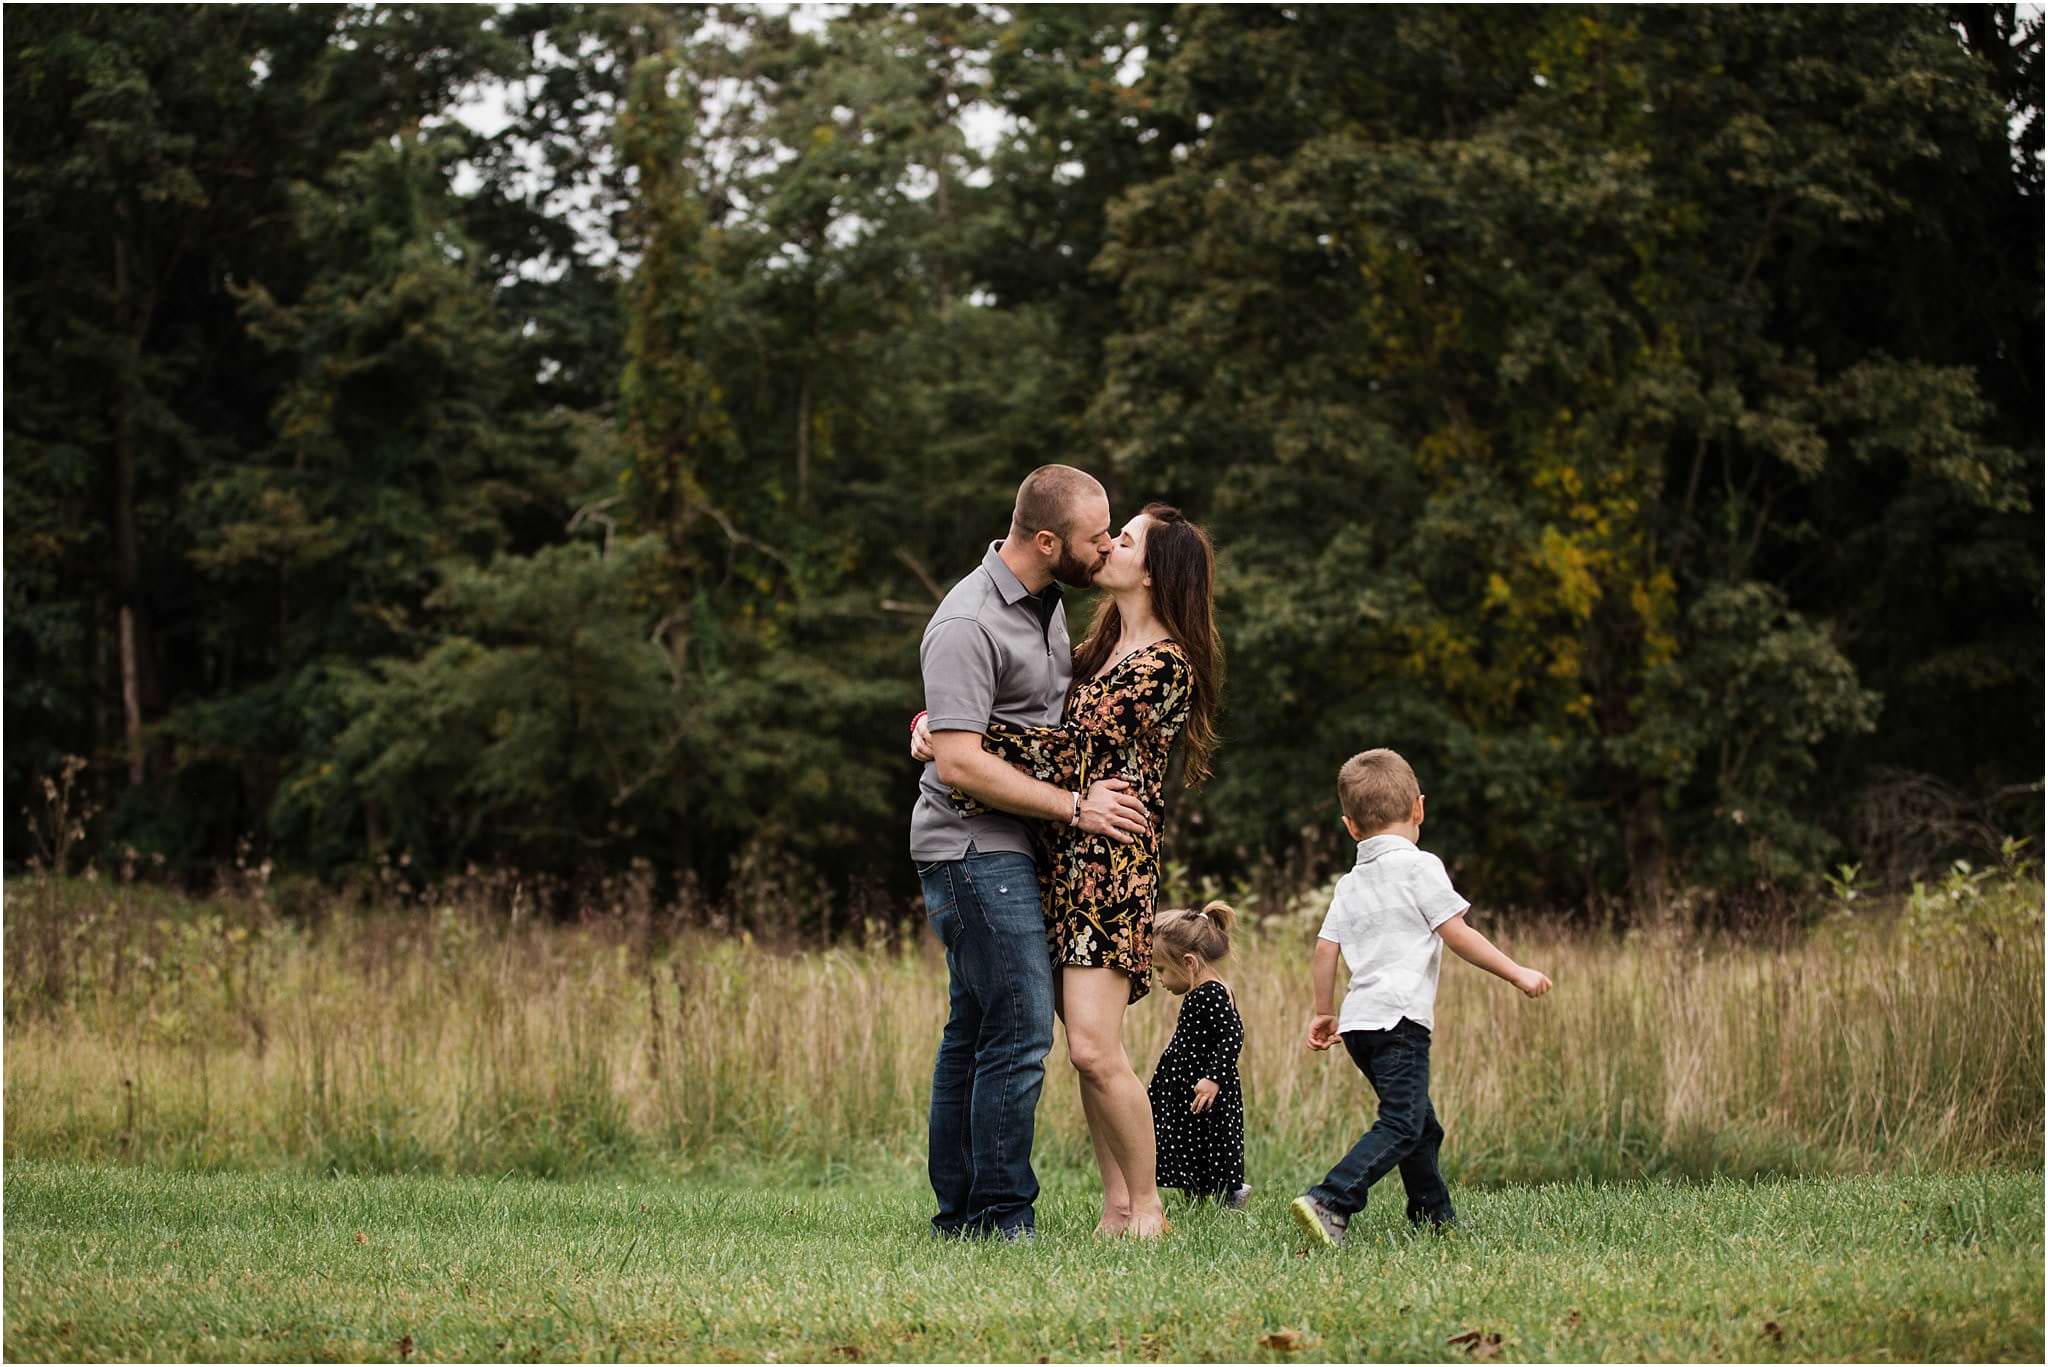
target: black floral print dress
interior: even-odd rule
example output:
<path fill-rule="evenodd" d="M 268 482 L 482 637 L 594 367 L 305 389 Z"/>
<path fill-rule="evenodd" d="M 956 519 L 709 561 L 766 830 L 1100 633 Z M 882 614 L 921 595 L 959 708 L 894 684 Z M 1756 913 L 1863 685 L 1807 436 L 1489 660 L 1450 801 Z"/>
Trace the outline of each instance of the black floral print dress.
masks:
<path fill-rule="evenodd" d="M 1227 986 L 1213 981 L 1194 986 L 1184 997 L 1175 1032 L 1157 1064 L 1148 1094 L 1154 1119 L 1158 1186 L 1179 1188 L 1193 1195 L 1230 1194 L 1244 1182 L 1244 1105 L 1237 1063 L 1244 1039 L 1242 1023 Z M 1217 1082 L 1219 1091 L 1211 1105 L 1201 1113 L 1190 1113 L 1196 1083 L 1205 1077 Z"/>
<path fill-rule="evenodd" d="M 1039 869 L 1049 946 L 1056 964 L 1121 969 L 1131 977 L 1130 1002 L 1150 992 L 1152 920 L 1160 865 L 1159 830 L 1164 820 L 1163 790 L 1169 755 L 1191 706 L 1193 673 L 1182 647 L 1168 638 L 1133 651 L 1100 675 L 1073 688 L 1062 725 L 1051 728 L 1019 728 L 992 721 L 985 734 L 984 748 L 1042 780 L 1076 792 L 1103 778 L 1124 777 L 1152 817 L 1150 830 L 1130 844 L 1058 823 L 1034 823 L 1043 846 Z M 964 816 L 987 810 L 956 788 L 951 797 Z"/>

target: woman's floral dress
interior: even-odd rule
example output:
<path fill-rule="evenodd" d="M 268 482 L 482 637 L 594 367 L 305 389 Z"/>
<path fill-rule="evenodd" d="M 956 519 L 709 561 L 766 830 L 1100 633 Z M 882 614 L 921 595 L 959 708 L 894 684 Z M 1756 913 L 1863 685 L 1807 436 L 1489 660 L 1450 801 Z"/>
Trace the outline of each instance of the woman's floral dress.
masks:
<path fill-rule="evenodd" d="M 1024 728 L 990 722 L 983 748 L 1043 780 L 1076 792 L 1103 778 L 1125 777 L 1152 817 L 1150 828 L 1130 844 L 1060 823 L 1033 823 L 1042 845 L 1039 872 L 1049 945 L 1056 964 L 1119 968 L 1130 976 L 1132 1003 L 1150 991 L 1152 922 L 1159 870 L 1159 832 L 1164 820 L 1163 791 L 1169 756 L 1191 705 L 1193 674 L 1179 643 L 1166 639 L 1132 651 L 1104 673 L 1075 687 L 1060 727 Z M 988 809 L 955 788 L 952 802 L 966 816 Z"/>

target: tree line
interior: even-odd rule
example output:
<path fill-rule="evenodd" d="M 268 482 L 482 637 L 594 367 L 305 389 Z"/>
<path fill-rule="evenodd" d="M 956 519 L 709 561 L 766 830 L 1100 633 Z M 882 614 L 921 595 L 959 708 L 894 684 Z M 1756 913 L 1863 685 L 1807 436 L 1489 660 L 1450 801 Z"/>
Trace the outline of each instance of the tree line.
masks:
<path fill-rule="evenodd" d="M 1230 675 L 1215 779 L 1174 808 L 1175 877 L 1298 882 L 1342 859 L 1332 775 L 1367 744 L 1401 748 L 1432 795 L 1430 839 L 1489 900 L 1571 905 L 1797 887 L 1847 861 L 1900 874 L 2042 821 L 2042 23 L 2005 7 L 855 6 L 821 19 L 732 5 L 510 6 L 11 6 L 6 17 L 5 776 L 10 864 L 31 852 L 43 777 L 77 754 L 100 810 L 81 851 L 136 847 L 195 877 L 252 840 L 285 867 L 337 879 L 402 855 L 421 877 L 481 864 L 582 881 L 643 864 L 706 893 L 781 888 L 836 927 L 861 886 L 908 897 L 906 718 L 920 703 L 915 644 L 935 599 L 1003 527 L 1018 478 L 1052 460 L 1100 474 L 1119 510 L 1166 498 L 1212 530 Z"/>

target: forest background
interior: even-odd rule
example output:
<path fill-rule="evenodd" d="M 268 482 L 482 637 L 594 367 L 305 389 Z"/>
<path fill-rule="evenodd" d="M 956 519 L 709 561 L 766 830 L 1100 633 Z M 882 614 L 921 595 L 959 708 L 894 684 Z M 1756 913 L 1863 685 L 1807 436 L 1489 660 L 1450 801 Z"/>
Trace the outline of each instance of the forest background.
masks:
<path fill-rule="evenodd" d="M 1169 894 L 1300 890 L 1340 866 L 1335 766 L 1374 743 L 1406 752 L 1432 798 L 1429 840 L 1477 897 L 1607 918 L 1679 902 L 1725 919 L 1786 907 L 1821 880 L 1893 884 L 2042 829 L 2042 21 L 2008 7 L 858 6 L 543 6 L 9 6 L 5 21 L 5 796 L 8 869 L 124 862 L 191 884 L 236 860 L 276 870 L 276 893 L 504 870 L 561 912 L 625 877 L 712 921 L 832 935 L 909 908 L 907 718 L 920 704 L 915 645 L 935 600 L 1003 528 L 1017 479 L 1049 460 L 1097 472 L 1119 517 L 1158 497 L 1212 530 L 1230 675 L 1216 778 L 1173 808 Z"/>

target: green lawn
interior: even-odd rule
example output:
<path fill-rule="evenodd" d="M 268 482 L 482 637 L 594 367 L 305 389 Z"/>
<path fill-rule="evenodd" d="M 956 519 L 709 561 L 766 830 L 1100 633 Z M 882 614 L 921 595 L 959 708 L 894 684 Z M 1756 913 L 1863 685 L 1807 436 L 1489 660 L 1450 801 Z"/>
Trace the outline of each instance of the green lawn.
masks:
<path fill-rule="evenodd" d="M 869 1176 L 826 1187 L 722 1177 L 549 1183 L 438 1178 L 319 1179 L 286 1174 L 203 1175 L 15 1161 L 5 1168 L 5 1357 L 27 1359 L 747 1359 L 817 1360 L 1308 1359 L 2041 1360 L 2043 1347 L 2043 1183 L 2038 1173 L 1457 1191 L 1462 1228 L 1447 1237 L 1410 1236 L 1385 1200 L 1355 1222 L 1349 1247 L 1311 1254 L 1285 1217 L 1290 1187 L 1261 1190 L 1248 1214 L 1179 1210 L 1163 1246 L 1095 1242 L 1088 1188 L 1080 1174 L 1057 1174 L 1040 1206 L 1041 1239 L 1024 1247 L 938 1245 L 922 1233 L 926 1196 L 917 1176 Z"/>

